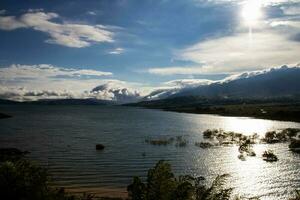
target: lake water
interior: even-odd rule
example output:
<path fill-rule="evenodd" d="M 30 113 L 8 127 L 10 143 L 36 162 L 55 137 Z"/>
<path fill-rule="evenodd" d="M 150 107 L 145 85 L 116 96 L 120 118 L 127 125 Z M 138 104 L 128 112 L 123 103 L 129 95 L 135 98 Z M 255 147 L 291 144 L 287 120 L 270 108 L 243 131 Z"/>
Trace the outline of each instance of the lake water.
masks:
<path fill-rule="evenodd" d="M 285 128 L 300 128 L 300 123 L 284 122 L 246 118 L 188 114 L 136 108 L 100 106 L 57 106 L 35 105 L 0 105 L 0 112 L 9 114 L 14 117 L 0 120 L 0 147 L 15 147 L 32 152 L 28 155 L 48 167 L 57 185 L 79 191 L 112 191 L 121 193 L 130 182 L 132 176 L 145 176 L 148 169 L 161 159 L 169 161 L 177 175 L 188 174 L 206 177 L 209 182 L 219 174 L 227 173 L 231 175 L 229 179 L 230 186 L 235 187 L 234 192 L 249 197 L 258 196 L 262 199 L 283 199 L 296 189 L 300 189 L 300 155 L 288 151 L 288 143 L 267 145 L 260 144 L 253 147 L 258 155 L 241 162 L 237 157 L 238 151 L 236 146 L 201 149 L 193 144 L 198 141 L 202 141 L 202 132 L 207 129 L 216 128 L 248 134 L 256 133 L 263 134 L 267 131 Z M 164 146 L 153 146 L 145 143 L 145 139 L 151 137 L 174 136 L 185 135 L 189 142 L 187 147 L 178 147 L 174 145 Z M 278 156 L 279 161 L 275 163 L 269 163 L 261 160 L 261 153 L 268 148 L 273 149 Z M 95 143 L 103 143 L 106 147 L 104 151 L 95 151 Z"/>

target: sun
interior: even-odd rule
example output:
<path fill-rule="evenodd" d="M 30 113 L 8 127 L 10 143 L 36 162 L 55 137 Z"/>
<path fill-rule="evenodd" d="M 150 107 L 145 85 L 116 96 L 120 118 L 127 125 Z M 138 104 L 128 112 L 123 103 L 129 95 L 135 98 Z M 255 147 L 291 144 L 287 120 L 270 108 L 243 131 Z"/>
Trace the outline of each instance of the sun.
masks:
<path fill-rule="evenodd" d="M 247 25 L 252 26 L 256 24 L 258 20 L 262 17 L 262 9 L 261 11 L 262 5 L 261 0 L 247 0 L 243 6 L 242 11 L 242 13 L 241 13 L 244 20 Z"/>

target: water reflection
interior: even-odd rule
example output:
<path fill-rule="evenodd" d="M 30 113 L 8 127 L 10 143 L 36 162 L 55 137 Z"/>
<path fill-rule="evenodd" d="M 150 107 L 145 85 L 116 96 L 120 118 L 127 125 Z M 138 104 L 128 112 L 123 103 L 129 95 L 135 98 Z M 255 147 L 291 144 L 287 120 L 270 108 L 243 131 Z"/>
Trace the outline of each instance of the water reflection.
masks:
<path fill-rule="evenodd" d="M 246 135 L 251 135 L 249 134 L 257 133 L 262 136 L 263 134 L 272 128 L 272 126 L 273 122 L 271 121 L 272 122 L 265 120 L 253 119 L 244 117 L 242 118 L 237 117 L 234 117 L 230 118 L 224 118 L 223 121 L 224 126 L 225 130 L 230 130 L 236 132 L 242 133 Z"/>
<path fill-rule="evenodd" d="M 59 185 L 74 189 L 85 188 L 110 187 L 116 188 L 123 187 L 130 183 L 132 176 L 145 176 L 148 169 L 161 159 L 169 160 L 177 174 L 191 174 L 197 176 L 205 176 L 211 181 L 219 174 L 227 173 L 231 174 L 230 186 L 235 187 L 235 191 L 248 196 L 259 195 L 266 199 L 284 199 L 280 195 L 289 193 L 296 188 L 300 189 L 300 160 L 299 155 L 288 151 L 287 144 L 265 145 L 254 145 L 257 157 L 247 157 L 247 161 L 241 161 L 237 158 L 238 151 L 236 146 L 201 149 L 193 144 L 202 140 L 202 132 L 207 129 L 221 128 L 227 131 L 241 132 L 245 134 L 257 133 L 262 134 L 266 131 L 285 128 L 300 128 L 300 123 L 283 122 L 245 118 L 227 117 L 178 113 L 119 107 L 79 106 L 0 106 L 2 111 L 15 117 L 0 121 L 1 132 L 0 137 L 0 146 L 16 146 L 31 151 L 30 157 L 37 159 L 48 167 Z M 149 136 L 158 137 L 163 135 L 171 136 L 186 135 L 189 143 L 186 147 L 180 148 L 174 146 L 154 146 L 144 143 Z M 273 149 L 280 160 L 276 163 L 266 163 L 261 158 L 261 154 L 266 149 Z M 106 146 L 103 152 L 95 152 L 95 143 L 100 143 Z"/>

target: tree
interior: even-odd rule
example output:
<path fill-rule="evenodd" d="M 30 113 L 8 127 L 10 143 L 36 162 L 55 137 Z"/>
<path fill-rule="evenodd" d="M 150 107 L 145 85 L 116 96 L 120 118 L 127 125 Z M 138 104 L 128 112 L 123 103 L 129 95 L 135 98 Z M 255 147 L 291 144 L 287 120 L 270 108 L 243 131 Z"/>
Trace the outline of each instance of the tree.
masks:
<path fill-rule="evenodd" d="M 147 200 L 167 200 L 171 199 L 172 196 L 174 191 L 177 186 L 176 180 L 173 173 L 172 174 L 171 165 L 163 161 L 159 161 L 155 166 L 154 168 L 149 170 L 148 172 L 147 181 Z"/>
<path fill-rule="evenodd" d="M 206 187 L 204 183 L 205 178 L 201 177 L 195 178 L 191 176 L 180 176 L 176 178 L 171 169 L 171 165 L 163 161 L 159 161 L 154 167 L 148 171 L 147 182 L 146 184 L 142 183 L 138 177 L 134 177 L 133 183 L 128 186 L 127 189 L 129 193 L 129 198 L 133 200 L 199 200 L 229 200 L 232 192 L 232 188 L 225 188 L 225 183 L 228 175 L 220 175 L 215 179 L 210 187 Z"/>

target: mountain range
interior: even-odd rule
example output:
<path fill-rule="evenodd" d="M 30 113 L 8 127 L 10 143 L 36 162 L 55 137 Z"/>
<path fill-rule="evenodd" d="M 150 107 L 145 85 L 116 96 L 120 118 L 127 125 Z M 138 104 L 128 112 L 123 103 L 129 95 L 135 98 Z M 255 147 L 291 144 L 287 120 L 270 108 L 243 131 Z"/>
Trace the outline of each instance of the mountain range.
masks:
<path fill-rule="evenodd" d="M 40 98 L 33 103 L 46 104 L 102 104 L 122 104 L 142 102 L 147 102 L 152 104 L 158 101 L 167 103 L 169 101 L 185 104 L 189 103 L 189 101 L 197 101 L 205 99 L 212 101 L 239 101 L 243 100 L 260 101 L 264 100 L 265 101 L 277 99 L 281 99 L 300 100 L 300 65 L 292 67 L 284 66 L 277 68 L 273 68 L 259 71 L 247 72 L 230 76 L 222 80 L 215 81 L 196 79 L 191 79 L 175 80 L 168 83 L 174 86 L 156 89 L 143 97 L 140 92 L 129 88 L 111 83 L 100 85 L 86 92 L 84 98 L 75 98 L 71 96 L 66 98 L 63 98 L 59 96 L 50 99 Z M 43 94 L 39 93 L 27 93 L 23 96 L 36 94 L 36 96 L 43 97 Z M 8 101 L 0 101 L 3 103 L 13 103 Z"/>
<path fill-rule="evenodd" d="M 240 74 L 231 76 L 222 80 L 209 82 L 199 85 L 197 84 L 179 88 L 154 91 L 142 99 L 145 101 L 188 96 L 195 96 L 207 98 L 219 98 L 224 99 L 229 98 L 233 99 L 237 98 L 239 99 L 243 98 L 250 99 L 266 99 L 287 97 L 288 98 L 298 98 L 300 95 L 300 67 L 291 67 L 283 66 L 279 68 L 273 68 L 261 71 L 247 72 Z"/>

